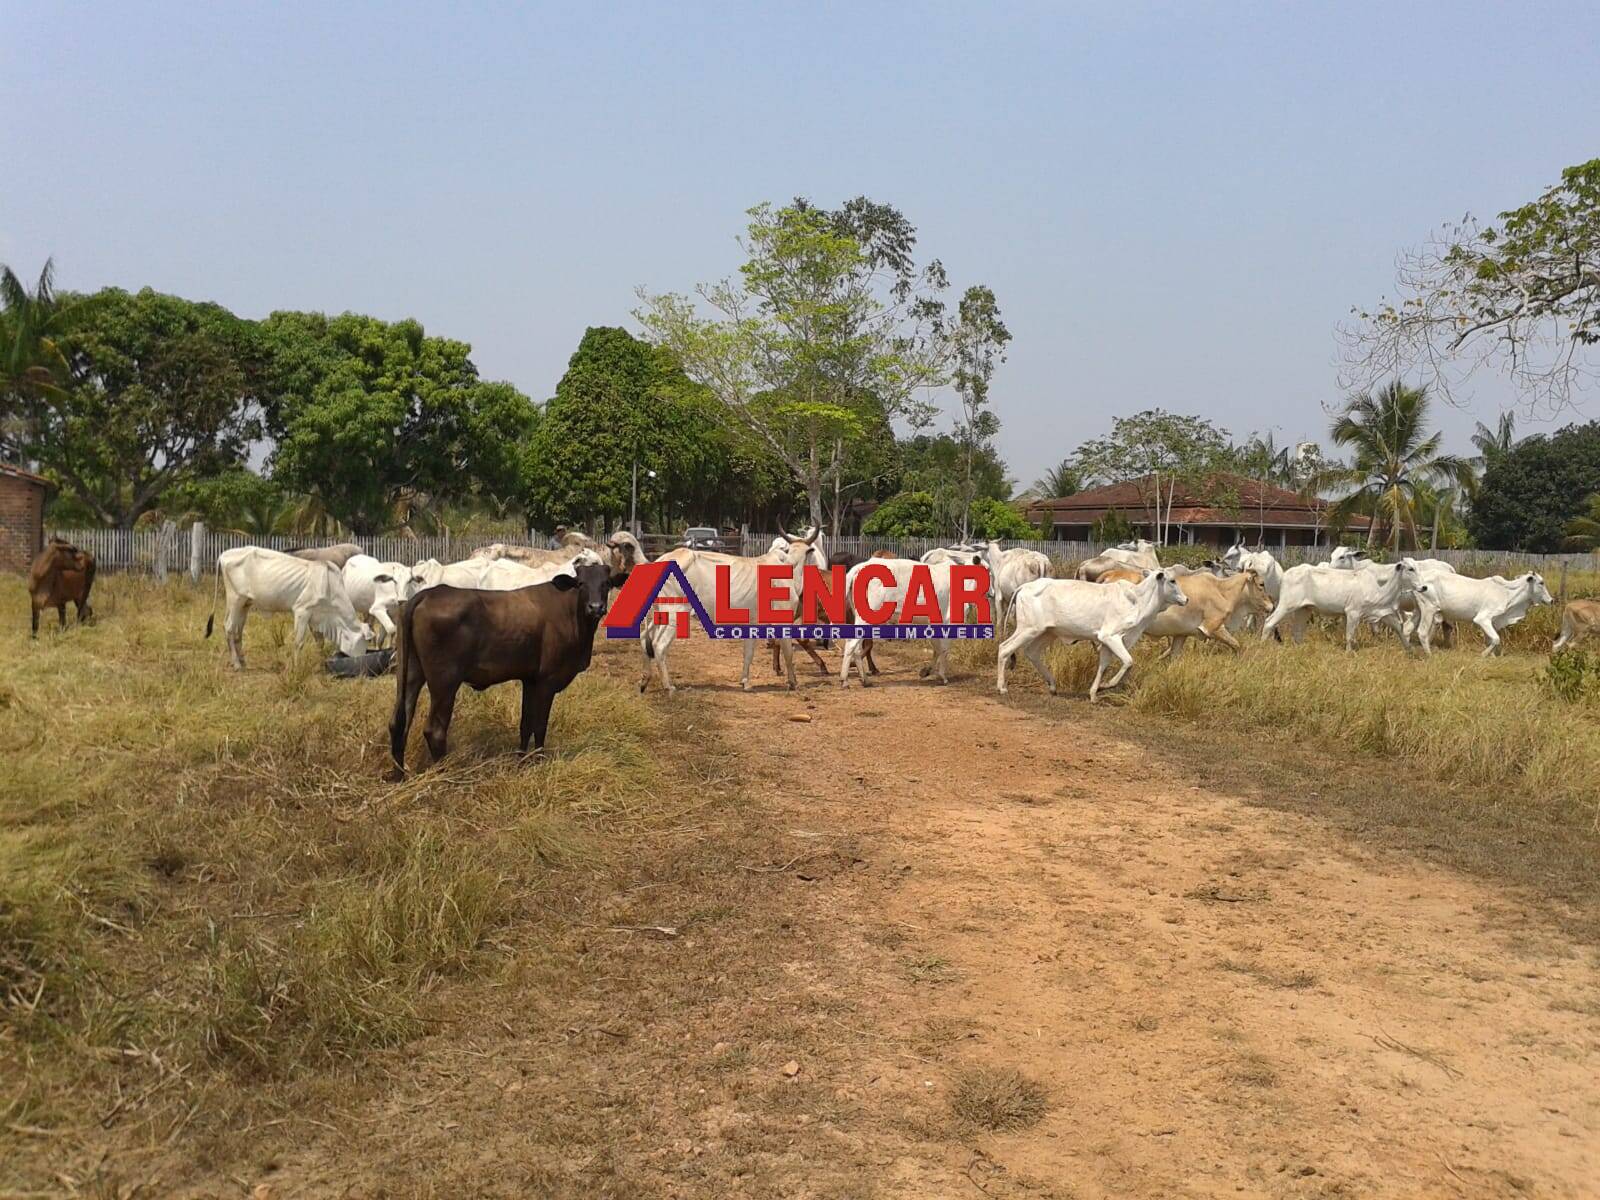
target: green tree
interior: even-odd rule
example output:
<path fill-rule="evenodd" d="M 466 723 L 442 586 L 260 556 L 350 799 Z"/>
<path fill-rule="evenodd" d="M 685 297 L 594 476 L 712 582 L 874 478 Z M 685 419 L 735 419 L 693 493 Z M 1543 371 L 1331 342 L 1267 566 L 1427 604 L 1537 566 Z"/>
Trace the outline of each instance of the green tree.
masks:
<path fill-rule="evenodd" d="M 977 496 L 978 482 L 975 471 L 983 451 L 992 451 L 993 439 L 999 429 L 999 419 L 990 406 L 989 391 L 995 369 L 1005 358 L 1005 347 L 1012 337 L 1002 320 L 993 290 L 978 284 L 967 289 L 958 306 L 957 321 L 951 336 L 953 363 L 952 384 L 960 400 L 962 412 L 955 431 L 962 450 L 961 511 L 960 532 L 964 539 L 972 528 L 972 505 Z"/>
<path fill-rule="evenodd" d="M 1065 458 L 1033 483 L 1030 489 L 1038 498 L 1062 498 L 1076 494 L 1082 486 L 1079 470 L 1073 458 Z"/>
<path fill-rule="evenodd" d="M 238 463 L 262 432 L 263 356 L 254 326 L 215 304 L 199 303 L 145 289 L 135 294 L 111 288 L 90 297 L 85 318 L 55 340 L 66 365 L 64 385 L 33 406 L 24 453 L 104 522 L 126 528 L 156 504 L 167 489 Z"/>
<path fill-rule="evenodd" d="M 1555 552 L 1562 547 L 1568 523 L 1583 512 L 1588 496 L 1600 490 L 1600 421 L 1568 426 L 1551 435 L 1538 435 L 1522 439 L 1503 457 L 1489 465 L 1478 485 L 1468 525 L 1476 545 L 1492 549 L 1520 549 L 1536 552 Z"/>
<path fill-rule="evenodd" d="M 273 398 L 267 422 L 277 444 L 272 457 L 273 477 L 289 489 L 317 498 L 332 516 L 362 535 L 413 521 L 416 512 L 448 500 L 476 499 L 496 508 L 513 502 L 521 490 L 522 443 L 533 431 L 538 411 L 511 384 L 480 381 L 466 342 L 427 336 L 417 321 L 386 322 L 352 313 L 330 318 L 318 313 L 277 312 L 261 324 L 272 355 Z"/>
<path fill-rule="evenodd" d="M 58 296 L 53 285 L 53 263 L 48 259 L 31 291 L 8 266 L 0 265 L 0 457 L 16 457 L 22 444 L 31 437 L 37 406 L 61 395 L 69 367 L 59 342 L 62 336 L 81 321 L 85 307 L 74 298 Z"/>
<path fill-rule="evenodd" d="M 944 535 L 948 526 L 932 494 L 925 492 L 902 492 L 883 502 L 862 524 L 862 533 L 868 536 L 937 538 Z"/>
<path fill-rule="evenodd" d="M 705 394 L 685 376 L 667 349 L 638 340 L 621 328 L 591 327 L 585 333 L 527 445 L 523 468 L 524 499 L 531 522 L 544 526 L 597 520 L 607 523 L 628 518 L 635 463 L 638 467 L 638 500 L 640 513 L 696 508 L 729 482 L 734 454 Z"/>
<path fill-rule="evenodd" d="M 1472 464 L 1480 472 L 1487 469 L 1489 465 L 1500 460 L 1516 446 L 1514 413 L 1507 411 L 1500 415 L 1495 428 L 1491 429 L 1480 422 L 1475 423 L 1475 430 L 1471 438 L 1472 445 L 1480 452 Z"/>
<path fill-rule="evenodd" d="M 840 484 L 849 446 L 869 433 L 877 422 L 901 418 L 916 424 L 927 421 L 929 407 L 916 399 L 920 389 L 944 382 L 947 353 L 943 307 L 936 294 L 946 285 L 943 270 L 935 261 L 918 273 L 910 266 L 915 232 L 895 210 L 860 199 L 831 214 L 802 200 L 780 209 L 764 204 L 750 210 L 740 280 L 700 286 L 697 297 L 715 316 L 703 317 L 697 303 L 684 295 L 639 293 L 643 306 L 636 315 L 653 341 L 672 350 L 691 379 L 705 386 L 727 421 L 741 433 L 762 443 L 805 490 L 811 523 L 822 526 L 824 489 Z"/>
<path fill-rule="evenodd" d="M 1346 386 L 1365 389 L 1405 370 L 1418 370 L 1448 398 L 1455 383 L 1486 363 L 1501 367 L 1532 404 L 1558 411 L 1572 403 L 1572 391 L 1593 368 L 1593 348 L 1600 339 L 1600 162 L 1600 157 L 1563 170 L 1561 181 L 1528 204 L 1500 214 L 1497 223 L 1482 225 L 1470 219 L 1446 228 L 1421 249 L 1401 256 L 1397 300 L 1354 312 L 1359 324 L 1343 330 Z"/>
<path fill-rule="evenodd" d="M 1007 501 L 980 496 L 971 503 L 968 535 L 981 540 L 1036 539 L 1040 535 L 1016 507 Z"/>
<path fill-rule="evenodd" d="M 1331 427 L 1332 442 L 1353 452 L 1352 464 L 1327 471 L 1321 482 L 1344 489 L 1346 494 L 1329 509 L 1329 526 L 1340 529 L 1354 513 L 1369 512 L 1375 520 L 1368 539 L 1375 544 L 1387 543 L 1396 551 L 1402 549 L 1402 533 L 1410 536 L 1410 548 L 1419 548 L 1417 499 L 1424 486 L 1455 482 L 1462 485 L 1470 476 L 1470 466 L 1458 457 L 1439 453 L 1442 434 L 1427 432 L 1432 402 L 1426 387 L 1411 387 L 1396 380 L 1375 394 L 1357 396 L 1349 401 Z"/>
<path fill-rule="evenodd" d="M 1600 549 L 1600 492 L 1588 497 L 1583 512 L 1569 521 L 1565 529 L 1564 550 L 1593 551 Z"/>
<path fill-rule="evenodd" d="M 1170 413 L 1158 408 L 1115 419 L 1110 436 L 1083 443 L 1074 459 L 1082 475 L 1111 483 L 1129 481 L 1137 483 L 1158 543 L 1165 543 L 1173 505 L 1180 489 L 1196 487 L 1231 462 L 1228 433 L 1202 418 Z"/>

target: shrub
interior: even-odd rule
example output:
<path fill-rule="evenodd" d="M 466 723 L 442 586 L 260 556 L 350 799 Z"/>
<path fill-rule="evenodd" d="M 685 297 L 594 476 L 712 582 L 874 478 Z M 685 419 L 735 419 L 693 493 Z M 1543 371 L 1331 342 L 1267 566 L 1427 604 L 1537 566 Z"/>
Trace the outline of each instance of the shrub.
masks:
<path fill-rule="evenodd" d="M 1595 658 L 1580 648 L 1569 648 L 1553 653 L 1546 667 L 1543 680 L 1547 688 L 1560 699 L 1570 702 L 1577 702 L 1592 697 L 1600 697 L 1600 658 Z"/>

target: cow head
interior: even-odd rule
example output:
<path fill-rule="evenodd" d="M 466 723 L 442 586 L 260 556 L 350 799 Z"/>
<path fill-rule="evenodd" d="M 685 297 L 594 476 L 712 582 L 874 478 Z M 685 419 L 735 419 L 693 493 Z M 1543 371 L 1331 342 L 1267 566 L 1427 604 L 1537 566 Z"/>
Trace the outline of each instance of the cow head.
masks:
<path fill-rule="evenodd" d="M 630 531 L 619 529 L 611 534 L 604 544 L 607 558 L 614 571 L 619 572 L 624 576 L 635 567 L 646 561 L 647 557 L 638 539 Z"/>
<path fill-rule="evenodd" d="M 580 615 L 590 620 L 598 621 L 604 614 L 609 591 L 625 580 L 627 572 L 614 570 L 610 565 L 597 561 L 575 561 L 570 574 L 564 573 L 554 576 L 548 583 L 560 592 L 577 591 L 576 600 Z"/>
<path fill-rule="evenodd" d="M 1270 612 L 1274 606 L 1264 587 L 1260 574 L 1255 569 L 1248 569 L 1242 573 L 1246 581 L 1244 585 L 1244 600 L 1247 608 L 1257 615 L 1264 615 Z"/>
<path fill-rule="evenodd" d="M 1186 606 L 1189 601 L 1179 586 L 1175 577 L 1165 570 L 1157 570 L 1151 577 L 1155 582 L 1158 610 L 1171 606 Z"/>
<path fill-rule="evenodd" d="M 1549 604 L 1554 603 L 1554 598 L 1548 589 L 1541 575 L 1536 572 L 1530 572 L 1523 578 L 1530 592 L 1533 604 Z"/>

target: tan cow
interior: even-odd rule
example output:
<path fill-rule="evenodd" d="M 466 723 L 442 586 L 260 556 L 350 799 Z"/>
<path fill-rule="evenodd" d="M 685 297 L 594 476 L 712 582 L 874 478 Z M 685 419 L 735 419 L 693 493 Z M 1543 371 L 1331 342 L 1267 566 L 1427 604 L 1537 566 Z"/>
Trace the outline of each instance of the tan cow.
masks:
<path fill-rule="evenodd" d="M 330 563 L 341 570 L 350 559 L 365 552 L 362 547 L 354 543 L 342 543 L 328 546 L 295 548 L 286 552 L 294 557 L 309 561 Z"/>
<path fill-rule="evenodd" d="M 1251 615 L 1264 616 L 1273 608 L 1259 574 L 1253 570 L 1247 570 L 1224 579 L 1197 572 L 1181 578 L 1177 583 L 1189 601 L 1185 606 L 1163 609 L 1145 631 L 1147 637 L 1166 637 L 1170 639 L 1169 658 L 1180 657 L 1189 636 L 1198 636 L 1219 641 L 1237 653 L 1241 646 L 1232 634 L 1243 626 Z"/>
<path fill-rule="evenodd" d="M 1552 651 L 1559 650 L 1582 641 L 1585 637 L 1600 633 L 1600 599 L 1581 599 L 1571 601 L 1566 604 L 1562 613 L 1560 637 L 1553 644 Z"/>
<path fill-rule="evenodd" d="M 597 544 L 582 532 L 570 531 L 563 535 L 563 545 L 558 549 L 542 549 L 531 546 L 495 543 L 480 548 L 472 553 L 470 559 L 507 560 L 533 567 L 541 567 L 569 563 L 584 549 L 595 551 L 617 572 L 627 572 L 647 559 L 637 539 L 629 531 L 618 529 L 603 544 Z"/>

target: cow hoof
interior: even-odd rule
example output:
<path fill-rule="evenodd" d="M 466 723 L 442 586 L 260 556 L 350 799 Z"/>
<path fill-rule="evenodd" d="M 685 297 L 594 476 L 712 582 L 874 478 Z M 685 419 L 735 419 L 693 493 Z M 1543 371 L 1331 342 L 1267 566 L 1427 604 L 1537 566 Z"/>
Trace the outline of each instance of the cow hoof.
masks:
<path fill-rule="evenodd" d="M 403 768 L 395 767 L 385 774 L 384 781 L 391 783 L 399 783 L 405 780 L 406 774 Z"/>

